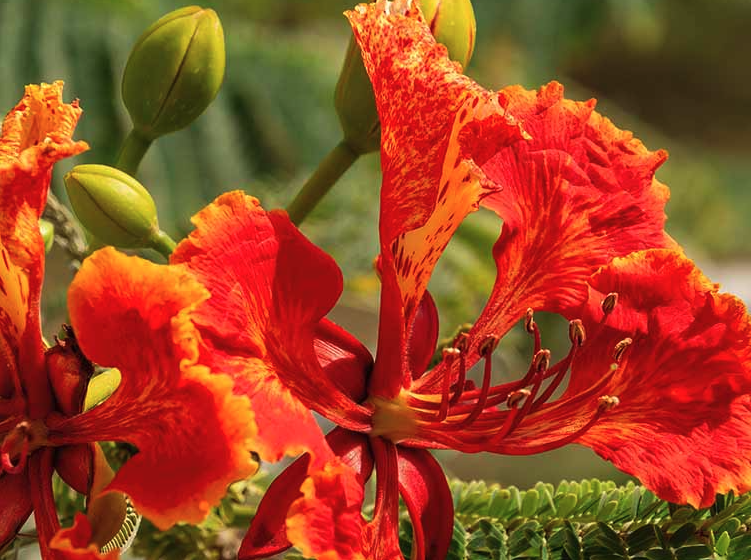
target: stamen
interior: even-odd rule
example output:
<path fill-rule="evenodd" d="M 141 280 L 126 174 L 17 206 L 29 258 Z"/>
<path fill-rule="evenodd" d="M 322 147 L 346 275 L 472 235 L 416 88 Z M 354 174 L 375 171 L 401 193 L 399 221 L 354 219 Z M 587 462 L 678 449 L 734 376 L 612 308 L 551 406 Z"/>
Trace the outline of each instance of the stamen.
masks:
<path fill-rule="evenodd" d="M 632 344 L 633 340 L 630 338 L 625 338 L 616 344 L 613 351 L 613 360 L 619 364 L 627 348 Z"/>
<path fill-rule="evenodd" d="M 522 390 L 515 391 L 510 394 L 507 400 L 507 406 L 509 409 L 516 408 L 521 400 L 530 396 L 531 395 L 531 391 L 527 389 L 520 389 Z"/>
<path fill-rule="evenodd" d="M 499 342 L 499 338 L 491 335 L 485 338 L 478 348 L 478 352 L 481 357 L 488 357 L 494 352 L 497 347 Z"/>
<path fill-rule="evenodd" d="M 528 308 L 526 312 L 525 319 L 525 330 L 534 336 L 534 348 L 533 352 L 536 353 L 541 349 L 541 336 L 540 331 L 533 317 L 534 313 L 532 309 Z"/>
<path fill-rule="evenodd" d="M 442 383 L 441 404 L 436 419 L 437 422 L 441 422 L 446 419 L 448 413 L 450 397 L 449 396 L 451 376 L 451 371 L 454 360 L 461 355 L 461 351 L 455 348 L 444 348 L 442 351 L 443 360 L 445 361 L 447 370 L 443 378 Z"/>
<path fill-rule="evenodd" d="M 509 412 L 499 431 L 493 435 L 489 443 L 490 447 L 496 444 L 510 434 L 520 422 L 519 416 L 520 412 L 518 406 L 523 399 L 529 399 L 532 393 L 527 389 L 523 389 L 510 394 L 506 402 Z"/>
<path fill-rule="evenodd" d="M 459 377 L 454 386 L 454 392 L 449 402 L 452 405 L 456 404 L 460 399 L 465 389 L 466 375 L 467 371 L 466 364 L 466 354 L 469 344 L 469 334 L 465 332 L 461 332 L 455 339 L 453 347 L 460 352 L 459 356 L 460 360 L 459 371 Z"/>
<path fill-rule="evenodd" d="M 531 334 L 534 332 L 534 328 L 536 325 L 534 321 L 534 312 L 532 308 L 528 308 L 525 315 L 525 321 L 524 326 L 526 331 Z"/>
<path fill-rule="evenodd" d="M 616 396 L 612 396 L 604 395 L 598 398 L 598 408 L 606 412 L 611 410 L 620 404 L 620 399 Z"/>
<path fill-rule="evenodd" d="M 513 446 L 508 449 L 500 448 L 495 451 L 505 454 L 524 455 L 528 455 L 540 453 L 561 447 L 576 440 L 589 430 L 602 416 L 605 413 L 611 410 L 620 403 L 618 397 L 612 396 L 601 396 L 598 400 L 598 408 L 594 415 L 581 427 L 575 431 L 557 440 L 536 446 L 526 447 L 522 449 L 514 448 Z"/>
<path fill-rule="evenodd" d="M 582 322 L 580 319 L 576 319 L 569 322 L 569 338 L 571 343 L 579 347 L 583 345 L 586 340 L 586 333 Z"/>
<path fill-rule="evenodd" d="M 478 354 L 485 360 L 481 388 L 477 389 L 471 381 L 467 380 L 467 357 L 471 339 L 467 333 L 461 333 L 455 338 L 453 346 L 442 351 L 446 374 L 442 381 L 440 400 L 436 393 L 421 399 L 419 394 L 409 395 L 408 400 L 419 423 L 427 429 L 445 432 L 455 432 L 473 425 L 473 434 L 483 437 L 483 443 L 478 445 L 478 450 L 487 449 L 488 445 L 503 447 L 503 440 L 518 428 L 525 418 L 534 413 L 550 400 L 567 377 L 579 349 L 586 343 L 587 335 L 583 322 L 579 319 L 570 320 L 568 332 L 571 346 L 565 358 L 551 366 L 551 350 L 541 348 L 540 330 L 534 320 L 533 310 L 529 309 L 525 315 L 524 329 L 535 336 L 535 349 L 527 372 L 523 378 L 491 387 L 492 369 L 492 355 L 499 343 L 499 337 L 490 335 L 476 346 Z M 597 403 L 597 411 L 585 426 L 560 441 L 544 444 L 546 448 L 552 449 L 577 438 L 596 421 L 598 417 L 618 404 L 617 397 L 602 396 Z M 631 338 L 620 341 L 614 348 L 614 358 L 619 361 L 626 349 L 632 342 Z M 617 294 L 608 294 L 604 303 L 607 310 L 612 310 L 617 300 Z M 458 361 L 459 372 L 453 372 L 453 366 Z M 542 386 L 547 379 L 551 379 L 543 391 Z M 592 394 L 597 395 L 598 389 L 593 386 Z M 451 384 L 454 374 L 457 380 Z M 447 438 L 454 437 L 446 433 Z M 500 407 L 505 404 L 505 410 Z"/>
<path fill-rule="evenodd" d="M 605 316 L 609 315 L 618 303 L 618 293 L 614 292 L 610 292 L 605 298 L 600 305 Z"/>
<path fill-rule="evenodd" d="M 536 352 L 533 358 L 532 366 L 536 372 L 540 373 L 544 373 L 548 368 L 550 363 L 551 355 L 550 350 L 544 349 Z"/>
<path fill-rule="evenodd" d="M 482 387 L 477 401 L 468 416 L 460 421 L 455 423 L 449 423 L 446 427 L 453 430 L 464 428 L 474 422 L 486 408 L 492 373 L 492 353 L 498 345 L 499 338 L 491 335 L 486 338 L 480 345 L 477 351 L 485 358 L 485 363 Z"/>

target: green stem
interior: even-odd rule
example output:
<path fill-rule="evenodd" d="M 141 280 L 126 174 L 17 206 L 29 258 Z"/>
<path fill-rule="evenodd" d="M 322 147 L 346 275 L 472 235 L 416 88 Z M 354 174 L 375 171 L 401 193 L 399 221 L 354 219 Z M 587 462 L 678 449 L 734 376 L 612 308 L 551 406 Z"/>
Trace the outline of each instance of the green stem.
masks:
<path fill-rule="evenodd" d="M 132 176 L 135 176 L 142 159 L 152 143 L 152 140 L 147 139 L 142 136 L 133 128 L 123 142 L 115 167 L 127 173 Z"/>
<path fill-rule="evenodd" d="M 234 518 L 231 526 L 246 528 L 257 512 L 257 507 L 243 504 L 233 504 L 232 508 Z"/>
<path fill-rule="evenodd" d="M 150 247 L 159 252 L 168 259 L 176 247 L 176 242 L 168 235 L 163 231 L 161 230 L 150 239 Z"/>
<path fill-rule="evenodd" d="M 311 211 L 336 182 L 351 166 L 359 156 L 343 139 L 329 153 L 321 162 L 313 174 L 303 186 L 294 199 L 287 207 L 287 211 L 292 222 L 299 226 Z"/>

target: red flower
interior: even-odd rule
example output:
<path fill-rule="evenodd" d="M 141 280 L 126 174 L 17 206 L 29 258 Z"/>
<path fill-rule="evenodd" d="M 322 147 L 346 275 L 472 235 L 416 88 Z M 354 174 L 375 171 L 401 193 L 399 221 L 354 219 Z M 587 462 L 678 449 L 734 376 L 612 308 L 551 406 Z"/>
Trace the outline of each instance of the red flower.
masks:
<path fill-rule="evenodd" d="M 197 230 L 175 250 L 173 262 L 186 264 L 208 288 L 212 297 L 196 310 L 196 321 L 211 369 L 231 372 L 236 391 L 250 395 L 258 423 L 261 458 L 269 460 L 308 451 L 271 484 L 240 551 L 240 559 L 270 556 L 294 544 L 307 556 L 329 559 L 398 558 L 398 499 L 404 498 L 414 529 L 413 558 L 444 559 L 451 539 L 453 516 L 451 497 L 443 473 L 426 447 L 529 455 L 573 442 L 588 445 L 667 499 L 705 507 L 718 492 L 751 488 L 749 410 L 751 325 L 742 302 L 718 292 L 663 231 L 668 190 L 653 178 L 666 153 L 647 151 L 642 144 L 595 112 L 593 102 L 579 103 L 564 99 L 561 85 L 553 83 L 534 93 L 515 87 L 489 93 L 461 74 L 434 40 L 415 8 L 383 0 L 348 13 L 374 86 L 381 121 L 383 179 L 380 226 L 382 291 L 377 358 L 374 363 L 362 344 L 324 318 L 340 296 L 343 278 L 334 261 L 306 240 L 281 212 L 263 212 L 256 200 L 236 192 L 223 195 L 193 219 Z M 504 224 L 492 254 L 499 273 L 486 307 L 470 331 L 444 352 L 442 363 L 427 371 L 437 341 L 437 312 L 426 287 L 435 263 L 462 219 L 482 205 L 498 213 Z M 500 338 L 522 317 L 536 344 L 529 368 L 516 382 L 492 386 L 490 357 Z M 530 309 L 559 312 L 570 320 L 571 351 L 553 364 Z M 372 520 L 362 519 L 362 486 L 376 468 L 378 475 Z M 467 369 L 484 360 L 484 375 L 481 389 L 466 380 Z M 324 442 L 311 410 L 338 424 Z M 552 397 L 570 372 L 570 382 L 561 397 Z"/>
<path fill-rule="evenodd" d="M 81 112 L 77 104 L 62 104 L 62 84 L 29 86 L 21 103 L 5 118 L 0 144 L 0 444 L 0 549 L 10 541 L 33 510 L 43 558 L 97 558 L 96 552 L 69 548 L 104 543 L 120 528 L 106 514 L 110 508 L 125 507 L 121 497 L 114 493 L 88 503 L 94 533 L 85 518 L 77 522 L 74 540 L 63 535 L 50 542 L 59 527 L 52 494 L 51 477 L 55 470 L 71 487 L 91 498 L 114 489 L 128 495 L 137 509 L 164 529 L 179 520 L 200 521 L 224 492 L 228 482 L 250 475 L 254 466 L 249 457 L 247 441 L 253 426 L 246 399 L 232 395 L 230 378 L 213 374 L 197 357 L 198 336 L 191 319 L 194 307 L 209 295 L 184 269 L 159 266 L 104 250 L 86 261 L 68 293 L 74 335 L 46 350 L 40 331 L 40 301 L 44 264 L 44 248 L 37 224 L 46 200 L 52 167 L 57 160 L 86 150 L 87 144 L 70 139 Z M 92 368 L 79 349 L 96 362 L 121 369 L 122 383 L 109 399 L 86 413 L 81 411 Z M 95 441 L 131 441 L 140 451 L 114 477 Z"/>

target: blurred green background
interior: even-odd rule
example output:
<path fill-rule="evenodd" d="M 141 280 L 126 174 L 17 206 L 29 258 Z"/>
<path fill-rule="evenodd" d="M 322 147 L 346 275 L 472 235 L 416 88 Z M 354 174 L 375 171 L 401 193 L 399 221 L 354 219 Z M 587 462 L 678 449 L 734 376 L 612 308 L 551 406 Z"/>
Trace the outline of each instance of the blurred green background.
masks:
<path fill-rule="evenodd" d="M 657 175 L 672 188 L 668 229 L 714 277 L 748 297 L 751 197 L 748 192 L 751 175 L 751 38 L 751 3 L 742 0 L 474 0 L 478 29 L 475 57 L 466 72 L 490 89 L 518 82 L 531 89 L 554 78 L 566 84 L 568 96 L 575 99 L 599 98 L 599 109 L 623 128 L 632 129 L 651 149 L 667 148 L 672 156 Z M 190 230 L 189 217 L 222 191 L 239 188 L 259 197 L 266 208 L 286 205 L 322 156 L 341 138 L 332 103 L 333 91 L 350 32 L 341 11 L 353 7 L 349 0 L 224 0 L 204 3 L 220 13 L 227 40 L 227 73 L 224 86 L 213 106 L 191 128 L 158 141 L 144 160 L 139 177 L 155 196 L 163 228 L 177 239 Z M 67 100 L 78 97 L 85 112 L 76 134 L 93 148 L 74 163 L 111 163 L 130 124 L 119 97 L 119 79 L 132 43 L 153 20 L 184 3 L 171 0 L 0 0 L 0 107 L 7 111 L 21 96 L 24 83 L 65 79 Z M 302 227 L 304 232 L 338 260 L 346 279 L 345 297 L 333 316 L 372 345 L 376 334 L 378 283 L 370 265 L 377 250 L 379 164 L 377 154 L 360 159 Z M 441 308 L 443 336 L 478 315 L 495 276 L 490 248 L 501 226 L 495 216 L 479 211 L 465 224 L 451 244 L 430 285 Z M 615 473 L 586 450 L 571 448 L 537 458 L 442 455 L 453 474 L 527 486 L 538 480 L 608 476 Z M 50 257 L 46 298 L 47 331 L 53 332 L 65 317 L 64 290 L 71 276 L 63 251 L 56 247 Z M 499 351 L 498 374 L 513 377 L 524 368 L 530 354 L 520 333 L 512 332 Z M 543 319 L 543 335 L 560 357 L 565 350 L 566 329 L 561 320 Z M 57 170 L 53 190 L 64 199 L 60 177 L 74 162 L 65 162 Z"/>

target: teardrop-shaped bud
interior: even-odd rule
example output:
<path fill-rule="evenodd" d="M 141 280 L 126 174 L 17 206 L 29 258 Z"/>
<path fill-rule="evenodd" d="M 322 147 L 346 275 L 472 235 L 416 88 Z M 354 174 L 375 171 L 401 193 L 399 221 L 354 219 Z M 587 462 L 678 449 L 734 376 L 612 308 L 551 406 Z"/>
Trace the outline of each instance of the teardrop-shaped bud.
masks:
<path fill-rule="evenodd" d="M 146 189 L 133 177 L 113 167 L 95 164 L 85 164 L 74 167 L 64 178 L 67 192 L 74 211 L 81 222 L 86 228 L 104 243 L 126 248 L 139 248 L 152 246 L 152 239 L 159 234 L 156 206 L 153 199 Z"/>
<path fill-rule="evenodd" d="M 125 68 L 122 84 L 123 100 L 130 114 L 136 132 L 145 139 L 150 140 L 185 127 L 195 120 L 212 102 L 219 90 L 224 77 L 225 61 L 225 48 L 223 30 L 219 19 L 214 10 L 191 6 L 173 11 L 159 19 L 144 32 L 133 47 Z"/>
<path fill-rule="evenodd" d="M 461 64 L 464 69 L 470 62 L 475 44 L 476 30 L 476 22 L 471 0 L 420 0 L 419 6 L 436 40 L 447 47 L 451 59 Z"/>

